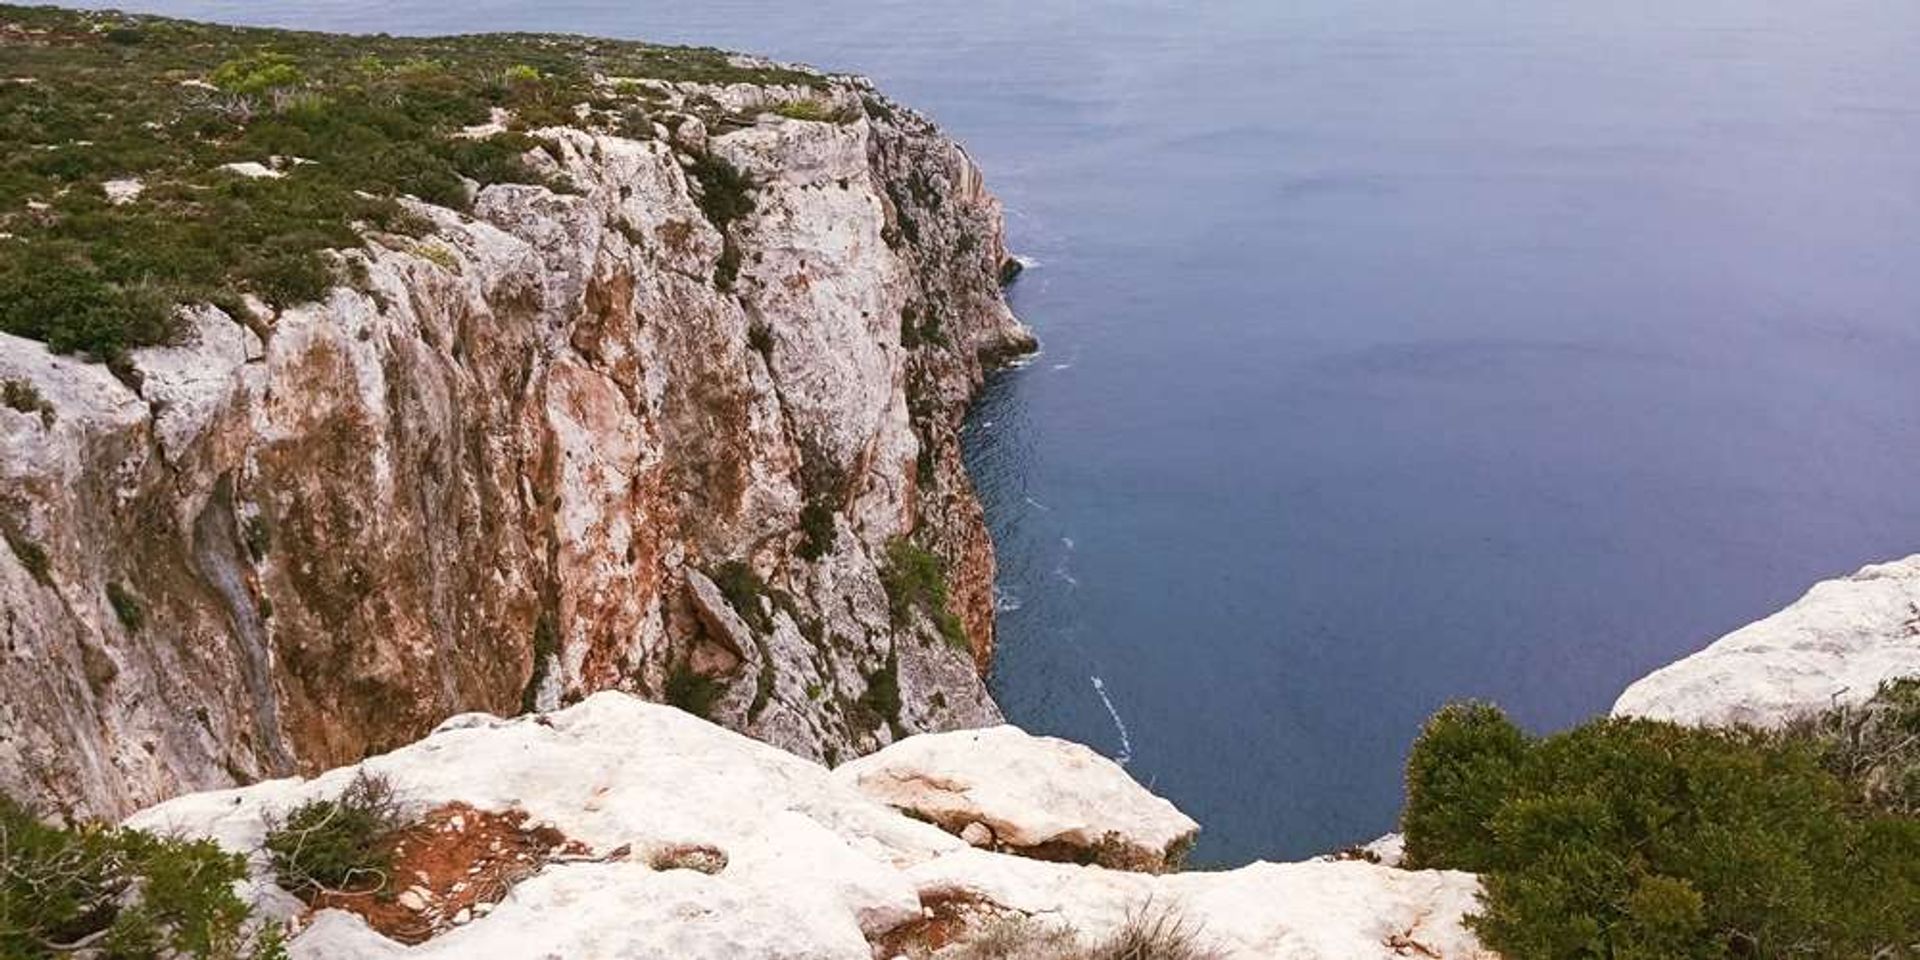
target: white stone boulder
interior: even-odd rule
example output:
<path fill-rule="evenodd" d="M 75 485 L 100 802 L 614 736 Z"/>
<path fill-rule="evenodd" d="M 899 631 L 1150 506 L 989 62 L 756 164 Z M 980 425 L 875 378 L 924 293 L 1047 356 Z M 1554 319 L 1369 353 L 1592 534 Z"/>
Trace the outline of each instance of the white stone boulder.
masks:
<path fill-rule="evenodd" d="M 210 838 L 249 857 L 254 874 L 246 892 L 259 916 L 296 923 L 288 950 L 295 960 L 539 960 L 554 957 L 642 960 L 871 960 L 876 945 L 913 944 L 927 910 L 962 899 L 981 918 L 1026 915 L 1096 941 L 1143 913 L 1168 910 L 1229 960 L 1384 960 L 1407 956 L 1464 960 L 1489 957 L 1461 925 L 1479 886 L 1468 873 L 1394 870 L 1365 862 L 1260 864 L 1225 872 L 1158 875 L 1042 861 L 985 851 L 869 798 L 834 772 L 668 707 L 608 691 L 553 713 L 510 719 L 461 714 L 415 745 L 307 780 L 289 779 L 178 798 L 134 815 L 129 824 L 156 832 Z M 360 772 L 386 776 L 408 816 L 458 801 L 484 811 L 519 811 L 588 848 L 549 861 L 494 902 L 479 902 L 423 942 L 410 946 L 386 938 L 355 914 L 328 909 L 313 914 L 274 884 L 260 847 L 267 819 L 309 800 L 335 797 Z M 1004 751 L 1018 777 L 1061 786 L 1058 801 L 1085 814 L 1107 804 L 1100 829 L 1125 830 L 1140 843 L 1163 845 L 1192 835 L 1193 824 L 1084 749 L 1007 730 L 985 731 L 991 743 L 1012 737 L 1029 742 Z M 659 852 L 697 848 L 717 852 L 715 869 L 676 869 Z M 1025 830 L 1045 816 L 1045 795 L 1028 794 L 1017 812 Z M 947 741 L 935 754 L 967 753 L 944 734 L 903 740 Z M 988 925 L 957 930 L 962 942 Z"/>
<path fill-rule="evenodd" d="M 1230 959 L 1297 960 L 1421 957 L 1454 959 L 1494 958 L 1464 925 L 1463 916 L 1477 909 L 1478 879 L 1458 871 L 1406 871 L 1360 861 L 1259 862 L 1230 871 L 1153 875 L 1038 861 L 971 850 L 945 856 L 908 870 L 925 901 L 959 900 L 981 901 L 1086 934 L 1111 931 L 1133 919 L 1163 913 L 1193 932 L 1199 943 Z"/>
<path fill-rule="evenodd" d="M 1920 554 L 1896 561 L 1868 566 L 1848 577 L 1818 583 L 1788 608 L 1731 633 L 1698 652 L 1636 681 L 1617 700 L 1612 714 L 1698 725 L 1778 726 L 1800 715 L 1869 699 L 1883 681 L 1920 675 Z"/>
<path fill-rule="evenodd" d="M 976 824 L 986 825 L 998 849 L 1119 868 L 1157 871 L 1178 866 L 1200 826 L 1171 803 L 1145 790 L 1117 764 L 1083 745 L 1051 737 L 1033 736 L 1009 724 L 989 728 L 916 736 L 836 768 L 835 778 L 872 798 L 959 834 Z"/>

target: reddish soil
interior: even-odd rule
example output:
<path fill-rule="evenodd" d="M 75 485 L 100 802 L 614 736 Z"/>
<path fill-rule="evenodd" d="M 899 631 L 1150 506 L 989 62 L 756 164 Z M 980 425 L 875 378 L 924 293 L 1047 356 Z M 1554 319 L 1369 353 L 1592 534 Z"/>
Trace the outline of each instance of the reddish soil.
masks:
<path fill-rule="evenodd" d="M 587 848 L 550 827 L 529 827 L 526 812 L 492 813 L 457 803 L 434 809 L 416 823 L 392 835 L 393 875 L 380 891 L 363 893 L 326 893 L 315 897 L 310 904 L 313 909 L 336 908 L 356 913 L 382 934 L 405 944 L 416 944 L 490 910 L 516 883 L 531 876 L 556 857 L 586 855 Z"/>
<path fill-rule="evenodd" d="M 890 957 L 932 952 L 959 941 L 974 931 L 1005 915 L 1003 911 L 986 901 L 963 894 L 922 898 L 923 917 L 889 931 L 873 941 L 875 956 Z"/>

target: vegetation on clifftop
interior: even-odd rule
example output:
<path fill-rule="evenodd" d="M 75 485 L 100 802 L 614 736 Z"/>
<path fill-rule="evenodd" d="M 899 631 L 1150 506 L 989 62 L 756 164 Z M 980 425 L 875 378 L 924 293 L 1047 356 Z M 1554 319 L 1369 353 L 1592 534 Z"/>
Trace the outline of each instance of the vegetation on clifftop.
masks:
<path fill-rule="evenodd" d="M 1774 732 L 1702 729 L 1644 720 L 1601 720 L 1542 739 L 1528 737 L 1492 706 L 1465 703 L 1444 708 L 1428 722 L 1409 759 L 1404 827 L 1410 867 L 1467 869 L 1484 875 L 1483 912 L 1469 920 L 1489 946 L 1510 958 L 1901 957 L 1920 947 L 1920 824 L 1912 814 L 1920 760 L 1920 680 L 1887 685 L 1866 707 L 1835 711 Z"/>
<path fill-rule="evenodd" d="M 549 182 L 527 155 L 542 145 L 525 131 L 561 123 L 649 131 L 650 89 L 639 80 L 820 85 L 822 75 L 747 62 L 718 51 L 551 35 L 498 35 L 428 38 L 365 37 L 219 26 L 148 17 L 0 5 L 0 330 L 111 361 L 129 348 L 167 341 L 180 304 L 215 303 L 237 313 L 241 293 L 279 307 L 313 299 L 352 271 L 325 251 L 358 247 L 369 235 L 417 235 L 426 228 L 396 201 L 407 195 L 460 210 L 469 204 L 469 183 Z M 456 134 L 490 122 L 497 108 L 510 112 L 509 129 L 475 137 Z"/>

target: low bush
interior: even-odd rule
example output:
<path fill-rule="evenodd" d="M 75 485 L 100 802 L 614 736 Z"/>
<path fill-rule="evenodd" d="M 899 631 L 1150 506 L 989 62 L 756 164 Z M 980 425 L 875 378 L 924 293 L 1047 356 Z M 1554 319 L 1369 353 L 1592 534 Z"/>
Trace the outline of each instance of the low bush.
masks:
<path fill-rule="evenodd" d="M 263 845 L 281 886 L 304 899 L 324 893 L 374 893 L 388 890 L 391 880 L 392 845 L 395 832 L 402 826 L 399 804 L 391 783 L 383 777 L 361 773 L 335 799 L 307 801 L 281 817 L 269 817 Z"/>
<path fill-rule="evenodd" d="M 841 123 L 850 123 L 862 116 L 858 110 L 836 107 L 824 101 L 815 99 L 801 99 L 783 102 L 774 106 L 771 111 L 785 118 L 810 122 Z"/>
<path fill-rule="evenodd" d="M 773 630 L 773 621 L 766 609 L 763 599 L 771 594 L 770 588 L 745 561 L 734 560 L 723 563 L 714 569 L 711 578 L 737 614 L 755 631 L 765 633 Z"/>
<path fill-rule="evenodd" d="M 803 539 L 795 552 L 802 560 L 815 561 L 825 556 L 834 546 L 837 536 L 832 505 L 824 498 L 813 498 L 805 505 L 800 516 Z"/>
<path fill-rule="evenodd" d="M 106 594 L 111 607 L 121 625 L 129 632 L 138 632 L 145 624 L 145 609 L 138 597 L 122 584 L 118 582 L 109 582 L 106 586 Z"/>
<path fill-rule="evenodd" d="M 1408 802 L 1401 822 L 1407 841 L 1406 859 L 1415 863 L 1485 863 L 1496 857 L 1495 840 L 1487 826 L 1508 797 L 1529 746 L 1526 736 L 1494 706 L 1478 703 L 1457 703 L 1442 708 L 1426 724 L 1408 759 L 1406 773 Z"/>
<path fill-rule="evenodd" d="M 55 421 L 56 410 L 30 381 L 17 379 L 0 380 L 0 403 L 19 412 L 38 415 L 44 426 L 51 427 Z"/>
<path fill-rule="evenodd" d="M 1797 720 L 1778 734 L 1782 743 L 1806 743 L 1814 750 L 1822 766 L 1849 786 L 1852 801 L 1867 810 L 1911 817 L 1920 815 L 1920 678 L 1908 678 L 1886 682 L 1871 699 L 1862 705 L 1837 708 Z"/>
<path fill-rule="evenodd" d="M 699 155 L 692 158 L 686 169 L 688 174 L 699 186 L 699 206 L 714 227 L 724 234 L 734 221 L 752 212 L 756 208 L 752 192 L 755 186 L 751 178 L 722 158 L 710 155 Z"/>
<path fill-rule="evenodd" d="M 136 830 L 93 823 L 66 830 L 40 821 L 24 806 L 0 794 L 0 956 L 23 960 L 90 955 L 112 958 L 194 958 L 198 960 L 284 960 L 275 931 L 249 931 L 249 909 L 234 893 L 234 884 L 245 877 L 244 859 L 207 840 L 190 841 L 164 838 Z"/>
<path fill-rule="evenodd" d="M 8 533 L 3 536 L 7 546 L 36 582 L 43 586 L 51 586 L 51 560 L 45 549 L 38 544 L 24 537 Z"/>
<path fill-rule="evenodd" d="M 897 654 L 890 653 L 886 663 L 865 677 L 866 687 L 855 703 L 854 714 L 860 725 L 875 731 L 884 723 L 897 738 L 905 735 L 898 721 L 903 704 L 899 687 Z"/>
<path fill-rule="evenodd" d="M 903 537 L 897 537 L 888 543 L 886 560 L 881 569 L 882 583 L 889 600 L 891 617 L 896 628 L 909 625 L 915 610 L 926 615 L 949 644 L 964 652 L 971 652 L 971 646 L 963 626 L 950 609 L 945 563 L 939 556 Z"/>
<path fill-rule="evenodd" d="M 711 720 L 713 707 L 724 694 L 726 689 L 724 684 L 692 669 L 690 665 L 682 663 L 677 665 L 670 671 L 666 685 L 665 698 L 667 703 L 700 718 Z"/>
<path fill-rule="evenodd" d="M 1527 737 L 1490 706 L 1446 707 L 1429 722 L 1409 756 L 1405 827 L 1409 866 L 1465 869 L 1483 874 L 1482 912 L 1469 920 L 1489 946 L 1510 958 L 1890 957 L 1908 955 L 1920 929 L 1920 821 L 1856 802 L 1860 789 L 1822 766 L 1830 750 L 1802 735 L 1692 728 L 1644 720 L 1601 720 L 1539 740 Z M 1899 706 L 1884 714 L 1884 695 L 1867 712 L 1898 717 Z"/>

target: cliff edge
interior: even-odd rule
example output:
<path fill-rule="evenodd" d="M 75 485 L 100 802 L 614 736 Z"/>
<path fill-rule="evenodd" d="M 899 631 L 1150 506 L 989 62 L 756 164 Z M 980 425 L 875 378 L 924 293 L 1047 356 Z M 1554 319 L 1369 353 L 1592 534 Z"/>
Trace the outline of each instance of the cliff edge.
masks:
<path fill-rule="evenodd" d="M 1703 649 L 1631 684 L 1617 700 L 1612 715 L 1639 717 L 1693 725 L 1777 728 L 1791 721 L 1839 706 L 1856 705 L 1872 697 L 1884 682 L 1920 676 L 1920 555 L 1867 566 L 1851 575 L 1818 583 L 1790 606 L 1724 636 Z"/>

